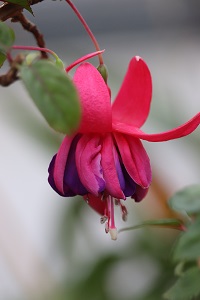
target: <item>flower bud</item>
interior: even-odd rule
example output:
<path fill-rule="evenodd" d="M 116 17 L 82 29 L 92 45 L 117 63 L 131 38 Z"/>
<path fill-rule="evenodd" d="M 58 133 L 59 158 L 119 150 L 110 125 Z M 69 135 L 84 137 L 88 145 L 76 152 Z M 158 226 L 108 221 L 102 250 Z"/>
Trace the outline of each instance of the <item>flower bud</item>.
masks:
<path fill-rule="evenodd" d="M 107 68 L 105 64 L 100 64 L 97 68 L 98 72 L 99 71 L 105 82 L 106 83 L 107 83 L 108 73 Z"/>

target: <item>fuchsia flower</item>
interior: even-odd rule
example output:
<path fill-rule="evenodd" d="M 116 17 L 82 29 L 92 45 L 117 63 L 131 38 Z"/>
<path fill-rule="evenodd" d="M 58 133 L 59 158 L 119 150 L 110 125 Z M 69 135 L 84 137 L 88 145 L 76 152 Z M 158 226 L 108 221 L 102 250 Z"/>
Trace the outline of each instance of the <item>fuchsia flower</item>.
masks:
<path fill-rule="evenodd" d="M 101 75 L 94 66 L 89 63 L 83 63 L 77 69 L 74 76 L 73 81 L 77 88 L 82 106 L 82 120 L 78 132 L 72 136 L 66 136 L 63 141 L 58 152 L 53 158 L 49 167 L 49 182 L 53 189 L 61 195 L 66 197 L 78 195 L 82 195 L 87 203 L 102 216 L 101 220 L 106 222 L 106 232 L 110 232 L 112 239 L 117 239 L 117 233 L 114 218 L 114 203 L 117 203 L 121 208 L 123 219 L 126 219 L 127 211 L 122 200 L 126 200 L 126 197 L 132 197 L 137 202 L 141 201 L 147 193 L 152 179 L 150 162 L 147 154 L 140 140 L 141 139 L 153 142 L 165 141 L 182 137 L 191 133 L 199 125 L 200 119 L 200 112 L 189 121 L 181 126 L 166 132 L 155 134 L 146 134 L 140 128 L 145 122 L 149 112 L 152 94 L 152 84 L 150 72 L 144 61 L 139 57 L 135 57 L 131 61 L 121 87 L 112 106 L 111 102 L 109 90 Z"/>

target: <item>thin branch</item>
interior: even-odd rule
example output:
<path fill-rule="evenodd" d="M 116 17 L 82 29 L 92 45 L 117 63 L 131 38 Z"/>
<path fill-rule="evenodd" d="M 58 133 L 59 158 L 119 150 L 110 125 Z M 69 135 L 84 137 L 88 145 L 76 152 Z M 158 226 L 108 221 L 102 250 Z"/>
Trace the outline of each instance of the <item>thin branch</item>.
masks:
<path fill-rule="evenodd" d="M 0 19 L 1 21 L 5 21 L 10 18 L 13 18 L 16 14 L 17 13 L 22 12 L 23 8 L 20 5 L 8 3 L 4 3 L 1 7 L 0 5 Z M 43 1 L 45 0 L 32 0 L 31 3 L 31 5 L 33 5 Z"/>
<path fill-rule="evenodd" d="M 10 20 L 13 22 L 20 22 L 20 23 L 24 29 L 33 34 L 36 40 L 37 44 L 40 48 L 45 48 L 45 42 L 43 38 L 43 36 L 39 31 L 36 25 L 28 20 L 22 13 L 23 12 L 19 12 Z M 41 54 L 42 58 L 48 58 L 48 57 L 47 53 L 42 51 Z"/>
<path fill-rule="evenodd" d="M 5 87 L 10 85 L 11 84 L 15 81 L 19 79 L 18 76 L 18 67 L 24 60 L 24 56 L 21 54 L 20 54 L 16 56 L 16 57 L 13 61 L 11 67 L 7 73 L 3 75 L 0 76 L 0 85 Z"/>

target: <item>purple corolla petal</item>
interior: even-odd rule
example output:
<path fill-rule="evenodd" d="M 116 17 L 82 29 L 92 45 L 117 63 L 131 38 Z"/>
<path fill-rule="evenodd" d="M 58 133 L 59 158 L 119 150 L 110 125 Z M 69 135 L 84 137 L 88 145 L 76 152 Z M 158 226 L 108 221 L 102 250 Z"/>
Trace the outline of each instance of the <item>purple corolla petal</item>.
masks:
<path fill-rule="evenodd" d="M 54 165 L 53 176 L 55 185 L 60 194 L 64 195 L 65 193 L 63 183 L 64 173 L 68 155 L 74 136 L 72 136 L 70 137 L 66 136 L 63 141 L 56 156 Z"/>
<path fill-rule="evenodd" d="M 56 187 L 53 175 L 55 162 L 56 155 L 54 155 L 49 165 L 48 172 L 49 172 L 48 181 L 50 185 L 53 189 L 54 190 L 60 195 L 63 196 Z"/>
<path fill-rule="evenodd" d="M 64 184 L 65 196 L 72 196 L 69 190 L 65 190 L 65 187 L 68 187 L 74 195 L 84 195 L 88 193 L 88 192 L 81 182 L 79 177 L 76 165 L 75 158 L 75 153 L 77 144 L 80 138 L 80 135 L 77 135 L 73 140 L 73 141 L 71 144 L 70 151 L 69 151 L 66 165 L 64 175 Z"/>
<path fill-rule="evenodd" d="M 121 183 L 123 186 L 123 181 L 122 177 L 123 175 L 120 170 L 120 166 L 119 163 L 117 168 L 116 169 L 116 164 L 117 164 L 119 160 L 117 152 L 115 148 L 111 134 L 108 134 L 103 137 L 102 147 L 101 154 L 102 152 L 102 157 L 101 162 L 103 170 L 103 174 L 105 181 L 106 185 L 105 187 L 107 192 L 112 196 L 121 199 L 119 198 L 125 199 L 125 197 L 122 191 L 122 190 L 118 176 L 119 174 L 119 178 L 121 175 Z"/>
<path fill-rule="evenodd" d="M 103 177 L 103 173 L 101 163 L 101 139 L 99 135 L 93 134 L 84 134 L 80 139 L 77 144 L 76 153 L 76 164 L 78 172 L 79 177 L 82 183 L 89 193 L 93 194 L 93 195 L 98 197 L 99 193 L 105 190 L 105 181 Z"/>
<path fill-rule="evenodd" d="M 75 196 L 76 194 L 65 184 L 63 184 L 63 189 L 62 193 L 60 192 L 56 186 L 54 178 L 54 172 L 56 156 L 58 155 L 54 155 L 50 163 L 48 170 L 49 174 L 48 181 L 50 185 L 59 195 L 64 197 L 71 196 Z"/>
<path fill-rule="evenodd" d="M 131 177 L 130 177 L 123 164 L 122 163 L 122 168 L 123 176 L 125 180 L 125 185 L 123 191 L 126 197 L 130 197 L 131 196 L 135 193 L 136 189 L 136 184 Z"/>

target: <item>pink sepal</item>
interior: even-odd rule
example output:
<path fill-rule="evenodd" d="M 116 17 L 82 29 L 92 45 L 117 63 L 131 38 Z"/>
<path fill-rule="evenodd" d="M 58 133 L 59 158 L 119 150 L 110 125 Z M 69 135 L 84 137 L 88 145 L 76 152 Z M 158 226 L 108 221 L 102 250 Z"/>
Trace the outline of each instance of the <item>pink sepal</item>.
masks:
<path fill-rule="evenodd" d="M 112 121 L 111 108 L 110 97 L 109 93 L 108 88 L 98 70 L 92 65 L 88 63 L 82 63 L 77 69 L 74 76 L 73 80 L 78 90 L 81 102 L 82 110 L 82 120 L 80 125 L 79 132 L 84 133 L 99 132 L 110 132 L 112 128 Z"/>
<path fill-rule="evenodd" d="M 150 108 L 152 93 L 152 84 L 151 75 L 149 70 L 146 64 L 140 57 L 136 56 L 130 62 L 128 69 L 121 87 L 112 107 L 113 119 L 120 122 L 126 122 L 126 124 L 134 125 L 136 127 L 141 127 L 146 120 L 148 116 Z"/>
<path fill-rule="evenodd" d="M 110 134 L 107 134 L 103 139 L 102 152 L 101 150 L 102 155 L 101 164 L 102 164 L 103 174 L 106 184 L 106 191 L 111 195 L 119 199 L 125 199 L 124 193 L 123 193 L 121 188 L 120 185 L 117 173 L 117 169 L 115 160 L 116 160 L 118 155 L 116 150 L 113 144 L 113 142 L 112 138 Z"/>
<path fill-rule="evenodd" d="M 168 131 L 156 134 L 148 134 L 143 132 L 143 131 L 136 127 L 129 125 L 125 123 L 121 123 L 116 121 L 113 121 L 113 130 L 133 136 L 138 138 L 152 142 L 159 142 L 166 141 L 183 137 L 184 136 L 188 135 L 194 131 L 198 126 L 200 123 L 200 113 L 196 115 L 191 119 L 187 122 L 180 126 Z"/>

